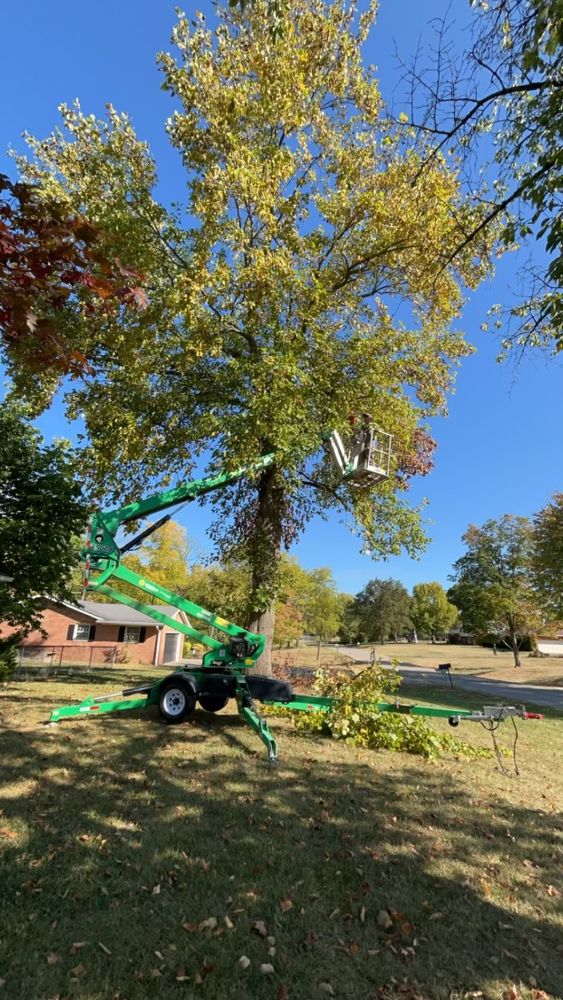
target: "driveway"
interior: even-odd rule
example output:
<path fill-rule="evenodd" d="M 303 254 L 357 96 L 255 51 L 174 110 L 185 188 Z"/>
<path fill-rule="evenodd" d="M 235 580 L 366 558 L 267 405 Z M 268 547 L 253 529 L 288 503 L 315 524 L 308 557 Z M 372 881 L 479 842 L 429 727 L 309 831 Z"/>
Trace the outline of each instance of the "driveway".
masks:
<path fill-rule="evenodd" d="M 563 688 L 538 686 L 492 680 L 455 673 L 452 678 L 455 689 L 466 690 L 486 697 L 487 695 L 503 699 L 512 704 L 531 704 L 552 708 L 563 712 Z M 450 688 L 447 676 L 440 672 L 408 663 L 401 663 L 398 668 L 400 673 L 410 685 L 434 686 L 438 689 Z M 338 647 L 338 651 L 361 663 L 370 663 L 370 650 L 364 648 Z M 390 665 L 390 661 L 381 658 L 382 665 Z"/>

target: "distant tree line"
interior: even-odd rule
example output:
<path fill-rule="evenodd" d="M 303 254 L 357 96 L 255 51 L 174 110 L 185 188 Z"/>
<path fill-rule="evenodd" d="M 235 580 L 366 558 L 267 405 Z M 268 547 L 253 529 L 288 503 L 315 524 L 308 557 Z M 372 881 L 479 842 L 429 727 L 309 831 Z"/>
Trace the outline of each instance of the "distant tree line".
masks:
<path fill-rule="evenodd" d="M 556 493 L 545 507 L 531 519 L 508 514 L 496 520 L 488 520 L 480 527 L 470 525 L 462 538 L 467 551 L 453 564 L 452 585 L 448 592 L 437 582 L 416 584 L 411 595 L 397 580 L 371 580 L 347 606 L 340 637 L 349 642 L 382 642 L 406 637 L 432 639 L 445 634 L 457 624 L 478 641 L 505 646 L 512 651 L 516 668 L 521 665 L 520 652 L 526 640 L 534 650 L 536 635 L 555 633 L 563 624 L 563 493 Z"/>
<path fill-rule="evenodd" d="M 420 583 L 414 586 L 412 596 L 400 582 L 392 579 L 374 579 L 369 582 L 347 607 L 341 632 L 343 640 L 349 642 L 373 642 L 398 641 L 406 637 L 413 639 L 421 638 L 434 640 L 444 635 L 459 619 L 459 609 L 449 602 L 444 588 L 437 582 Z"/>

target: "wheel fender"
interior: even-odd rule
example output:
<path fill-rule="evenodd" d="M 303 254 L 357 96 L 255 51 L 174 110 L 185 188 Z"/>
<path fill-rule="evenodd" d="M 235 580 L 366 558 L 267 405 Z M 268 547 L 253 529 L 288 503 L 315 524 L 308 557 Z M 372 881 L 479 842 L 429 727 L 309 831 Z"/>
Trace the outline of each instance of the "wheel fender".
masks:
<path fill-rule="evenodd" d="M 160 696 L 162 686 L 169 681 L 173 681 L 180 687 L 182 687 L 189 691 L 197 698 L 198 688 L 196 681 L 193 675 L 178 671 L 167 675 L 151 688 L 149 700 L 149 704 L 159 704 Z"/>

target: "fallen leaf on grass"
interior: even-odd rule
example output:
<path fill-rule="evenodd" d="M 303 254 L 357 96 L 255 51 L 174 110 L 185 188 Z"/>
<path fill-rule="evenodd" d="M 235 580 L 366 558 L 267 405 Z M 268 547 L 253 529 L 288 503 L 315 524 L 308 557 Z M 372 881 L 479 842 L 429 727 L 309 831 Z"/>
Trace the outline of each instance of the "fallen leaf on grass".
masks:
<path fill-rule="evenodd" d="M 196 974 L 195 973 L 194 981 L 196 985 L 201 985 L 210 973 L 213 971 L 214 967 L 213 963 L 206 959 L 205 959 L 202 965 Z"/>
<path fill-rule="evenodd" d="M 319 988 L 322 992 L 328 994 L 330 997 L 335 995 L 332 985 L 328 982 L 319 982 Z"/>
<path fill-rule="evenodd" d="M 559 892 L 557 888 L 552 885 L 548 885 L 546 891 L 549 896 L 554 897 L 559 895 Z"/>
<path fill-rule="evenodd" d="M 181 966 L 176 970 L 175 974 L 175 978 L 177 982 L 184 982 L 188 980 L 189 976 L 187 975 L 185 967 Z"/>
<path fill-rule="evenodd" d="M 259 936 L 263 937 L 267 937 L 267 931 L 264 921 L 258 920 L 253 922 L 251 926 L 251 930 L 255 931 Z"/>
<path fill-rule="evenodd" d="M 243 955 L 239 958 L 238 963 L 238 965 L 244 970 L 245 970 L 249 967 L 251 963 L 249 958 L 247 956 Z"/>
<path fill-rule="evenodd" d="M 86 941 L 79 941 L 77 942 L 73 942 L 69 950 L 69 954 L 75 954 L 89 943 Z"/>
<path fill-rule="evenodd" d="M 153 887 L 151 894 L 154 895 L 159 895 L 161 892 L 161 884 L 158 884 Z"/>
<path fill-rule="evenodd" d="M 75 977 L 79 978 L 83 975 L 86 970 L 85 966 L 81 963 L 71 969 L 71 971 Z"/>
<path fill-rule="evenodd" d="M 519 1000 L 518 993 L 515 986 L 511 985 L 509 989 L 505 995 L 505 1000 Z"/>
<path fill-rule="evenodd" d="M 349 950 L 350 954 L 355 955 L 359 953 L 360 947 L 358 943 L 356 942 L 352 942 L 349 947 Z"/>
<path fill-rule="evenodd" d="M 52 952 L 47 955 L 47 965 L 52 966 L 56 964 L 60 961 L 60 956 L 56 953 Z"/>
<path fill-rule="evenodd" d="M 287 912 L 293 908 L 293 902 L 288 898 L 281 901 L 280 906 L 283 913 Z"/>
<path fill-rule="evenodd" d="M 393 927 L 393 922 L 391 916 L 387 910 L 380 910 L 377 919 L 377 925 L 383 929 L 387 931 Z"/>
<path fill-rule="evenodd" d="M 234 929 L 234 924 L 227 914 L 226 916 L 225 914 L 224 920 L 225 926 L 226 924 L 227 929 L 231 930 Z"/>
<path fill-rule="evenodd" d="M 98 942 L 99 946 L 104 953 L 108 955 L 111 955 L 111 951 L 101 942 Z"/>
<path fill-rule="evenodd" d="M 0 834 L 5 837 L 9 839 L 15 839 L 16 835 L 15 832 L 12 831 L 8 828 L 3 828 L 0 830 Z"/>
<path fill-rule="evenodd" d="M 366 912 L 366 908 L 362 905 L 359 916 L 360 922 L 364 923 L 365 921 Z"/>
<path fill-rule="evenodd" d="M 206 930 L 206 929 L 213 930 L 217 928 L 217 918 L 211 917 L 199 923 L 198 928 L 199 931 Z"/>
<path fill-rule="evenodd" d="M 544 991 L 540 989 L 532 989 L 532 1000 L 550 1000 L 548 994 Z"/>
<path fill-rule="evenodd" d="M 484 895 L 488 897 L 491 893 L 491 886 L 486 880 L 482 879 L 479 881 Z"/>
<path fill-rule="evenodd" d="M 444 914 L 443 912 L 435 912 L 430 914 L 429 919 L 431 921 L 433 921 L 438 920 L 443 918 Z"/>
<path fill-rule="evenodd" d="M 288 1000 L 289 995 L 287 986 L 284 984 L 280 984 L 277 995 L 277 1000 Z"/>
<path fill-rule="evenodd" d="M 263 974 L 268 975 L 270 975 L 274 973 L 274 966 L 269 963 L 264 963 L 260 965 L 260 970 Z"/>
<path fill-rule="evenodd" d="M 164 961 L 164 957 L 162 954 L 159 950 L 155 950 L 154 953 L 157 958 L 161 961 Z"/>

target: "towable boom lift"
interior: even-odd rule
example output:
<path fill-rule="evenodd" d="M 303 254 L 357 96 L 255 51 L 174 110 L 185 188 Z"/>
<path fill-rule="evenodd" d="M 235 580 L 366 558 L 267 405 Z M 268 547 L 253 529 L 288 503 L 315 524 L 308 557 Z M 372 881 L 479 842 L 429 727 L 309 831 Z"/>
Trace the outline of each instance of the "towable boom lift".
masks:
<path fill-rule="evenodd" d="M 297 711 L 330 711 L 336 700 L 327 697 L 295 695 L 289 683 L 249 672 L 264 651 L 267 638 L 230 622 L 128 568 L 120 558 L 163 525 L 171 516 L 166 515 L 123 545 L 117 544 L 115 535 L 122 526 L 220 489 L 246 476 L 258 474 L 276 462 L 272 452 L 246 466 L 193 481 L 119 508 L 93 514 L 85 550 L 85 591 L 102 594 L 146 614 L 161 625 L 168 625 L 207 647 L 200 667 L 180 669 L 156 682 L 133 687 L 116 694 L 88 698 L 77 705 L 63 706 L 52 711 L 50 721 L 131 709 L 143 709 L 157 704 L 164 720 L 171 724 L 181 723 L 191 716 L 198 702 L 206 712 L 220 711 L 232 697 L 236 700 L 239 714 L 261 739 L 272 762 L 277 759 L 277 744 L 266 720 L 256 712 L 255 701 Z M 343 481 L 358 489 L 388 478 L 391 455 L 391 436 L 365 423 L 355 432 L 347 449 L 336 431 L 326 438 L 326 448 Z M 377 705 L 378 711 L 447 718 L 453 726 L 462 721 L 499 721 L 508 716 L 535 717 L 521 708 L 487 708 L 482 712 L 384 702 Z M 206 632 L 172 618 L 157 606 L 130 597 L 109 584 L 110 580 L 121 581 L 132 585 L 151 598 L 156 598 L 184 612 L 192 620 L 200 622 L 227 636 L 223 642 Z"/>

